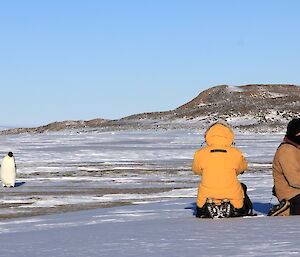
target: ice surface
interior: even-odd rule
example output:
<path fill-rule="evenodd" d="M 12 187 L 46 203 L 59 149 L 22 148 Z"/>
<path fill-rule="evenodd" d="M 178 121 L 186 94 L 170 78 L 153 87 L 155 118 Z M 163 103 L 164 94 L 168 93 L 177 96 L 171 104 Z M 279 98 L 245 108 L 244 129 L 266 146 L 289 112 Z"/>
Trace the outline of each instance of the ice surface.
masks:
<path fill-rule="evenodd" d="M 0 191 L 7 193 L 0 200 L 2 204 L 15 204 L 8 206 L 16 211 L 21 208 L 46 207 L 51 207 L 68 204 L 93 203 L 100 203 L 107 199 L 106 193 L 95 192 L 94 198 L 93 190 L 100 188 L 169 188 L 196 188 L 200 178 L 191 173 L 191 165 L 193 154 L 204 142 L 203 131 L 172 130 L 170 131 L 126 131 L 99 133 L 85 133 L 63 132 L 47 134 L 0 136 L 1 142 L 0 151 L 4 156 L 9 150 L 14 152 L 18 168 L 18 181 L 25 184 L 20 187 L 8 190 L 1 187 Z M 249 163 L 249 172 L 257 172 L 261 174 L 255 176 L 261 177 L 262 172 L 270 174 L 272 160 L 275 150 L 284 135 L 278 134 L 236 134 L 236 146 L 242 150 Z M 114 192 L 113 202 L 135 200 L 142 198 L 136 193 L 128 192 L 127 196 Z M 55 192 L 64 191 L 64 198 Z M 151 194 L 151 198 L 156 199 L 155 193 Z M 193 198 L 195 193 L 186 195 Z M 0 214 L 7 211 L 2 208 Z M 21 191 L 25 196 L 20 197 Z M 80 191 L 75 194 L 71 192 Z"/>
<path fill-rule="evenodd" d="M 253 218 L 239 218 L 223 220 L 211 220 L 197 219 L 193 216 L 198 183 L 200 178 L 191 173 L 191 163 L 194 151 L 200 148 L 203 141 L 203 131 L 175 130 L 177 131 L 131 131 L 81 134 L 68 132 L 34 135 L 1 136 L 0 152 L 4 155 L 9 151 L 15 152 L 18 169 L 18 182 L 24 184 L 13 189 L 1 189 L 0 214 L 8 216 L 17 212 L 31 214 L 36 209 L 50 208 L 55 209 L 61 206 L 86 206 L 90 204 L 122 202 L 133 205 L 43 216 L 5 220 L 0 221 L 0 256 L 136 256 L 289 256 L 300 256 L 300 248 L 298 244 L 300 227 L 299 217 L 265 217 L 270 205 L 277 202 L 270 193 L 273 183 L 271 173 L 271 163 L 277 147 L 283 138 L 283 134 L 236 134 L 235 144 L 244 154 L 249 164 L 249 170 L 239 177 L 241 181 L 247 184 L 249 195 L 253 202 L 255 211 L 260 216 Z"/>
<path fill-rule="evenodd" d="M 113 256 L 129 257 L 134 256 L 184 256 L 188 257 L 197 256 L 298 256 L 300 252 L 298 244 L 300 225 L 298 217 L 270 217 L 260 216 L 252 218 L 238 218 L 214 220 L 198 219 L 193 216 L 194 201 L 190 198 L 153 203 L 70 213 L 17 220 L 5 221 L 0 223 L 0 238 L 1 256 Z"/>

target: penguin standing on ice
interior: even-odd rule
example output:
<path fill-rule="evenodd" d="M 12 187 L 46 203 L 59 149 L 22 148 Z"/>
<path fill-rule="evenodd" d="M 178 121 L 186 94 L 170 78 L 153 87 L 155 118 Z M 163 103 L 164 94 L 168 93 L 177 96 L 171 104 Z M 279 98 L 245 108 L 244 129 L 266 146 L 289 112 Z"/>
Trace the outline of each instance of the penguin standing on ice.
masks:
<path fill-rule="evenodd" d="M 3 187 L 13 187 L 15 186 L 16 176 L 16 166 L 14 157 L 12 152 L 9 152 L 8 155 L 3 158 L 1 165 L 1 170 L 0 174 Z"/>

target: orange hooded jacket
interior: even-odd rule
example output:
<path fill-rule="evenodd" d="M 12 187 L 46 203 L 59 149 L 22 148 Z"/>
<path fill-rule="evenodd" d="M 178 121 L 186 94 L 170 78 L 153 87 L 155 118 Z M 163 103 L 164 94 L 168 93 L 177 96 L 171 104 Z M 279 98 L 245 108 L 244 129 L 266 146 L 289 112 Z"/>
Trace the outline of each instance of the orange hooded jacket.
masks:
<path fill-rule="evenodd" d="M 220 123 L 217 123 L 208 129 L 205 135 L 206 142 L 208 146 L 195 152 L 192 168 L 194 173 L 202 176 L 202 179 L 198 189 L 197 206 L 201 208 L 205 203 L 207 198 L 224 199 L 229 199 L 232 204 L 235 208 L 243 208 L 244 193 L 241 185 L 237 178 L 239 174 L 248 168 L 247 163 L 241 152 L 236 148 L 231 146 L 234 140 L 234 135 L 230 128 L 225 125 Z"/>

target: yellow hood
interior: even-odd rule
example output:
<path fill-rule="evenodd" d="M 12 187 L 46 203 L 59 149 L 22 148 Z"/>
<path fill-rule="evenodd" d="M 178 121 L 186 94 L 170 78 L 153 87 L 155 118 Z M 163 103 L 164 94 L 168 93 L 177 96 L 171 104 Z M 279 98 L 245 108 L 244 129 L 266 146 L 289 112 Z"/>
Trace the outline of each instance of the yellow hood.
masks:
<path fill-rule="evenodd" d="M 234 142 L 234 135 L 231 129 L 227 126 L 220 123 L 217 123 L 208 129 L 205 135 L 205 138 L 207 145 L 212 146 L 210 145 L 229 146 Z"/>

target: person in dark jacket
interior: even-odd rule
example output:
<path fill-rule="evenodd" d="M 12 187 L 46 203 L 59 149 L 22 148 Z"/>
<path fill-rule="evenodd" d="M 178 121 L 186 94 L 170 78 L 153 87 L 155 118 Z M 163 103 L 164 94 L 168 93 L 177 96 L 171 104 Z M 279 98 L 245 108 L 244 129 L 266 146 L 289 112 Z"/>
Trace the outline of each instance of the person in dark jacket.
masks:
<path fill-rule="evenodd" d="M 286 135 L 283 141 L 278 148 L 275 154 L 272 167 L 274 183 L 274 188 L 273 193 L 278 199 L 281 204 L 282 210 L 290 205 L 290 215 L 300 215 L 300 118 L 291 120 L 287 127 Z M 276 216 L 280 214 L 280 210 L 277 210 L 277 214 L 275 211 L 272 216 Z"/>

